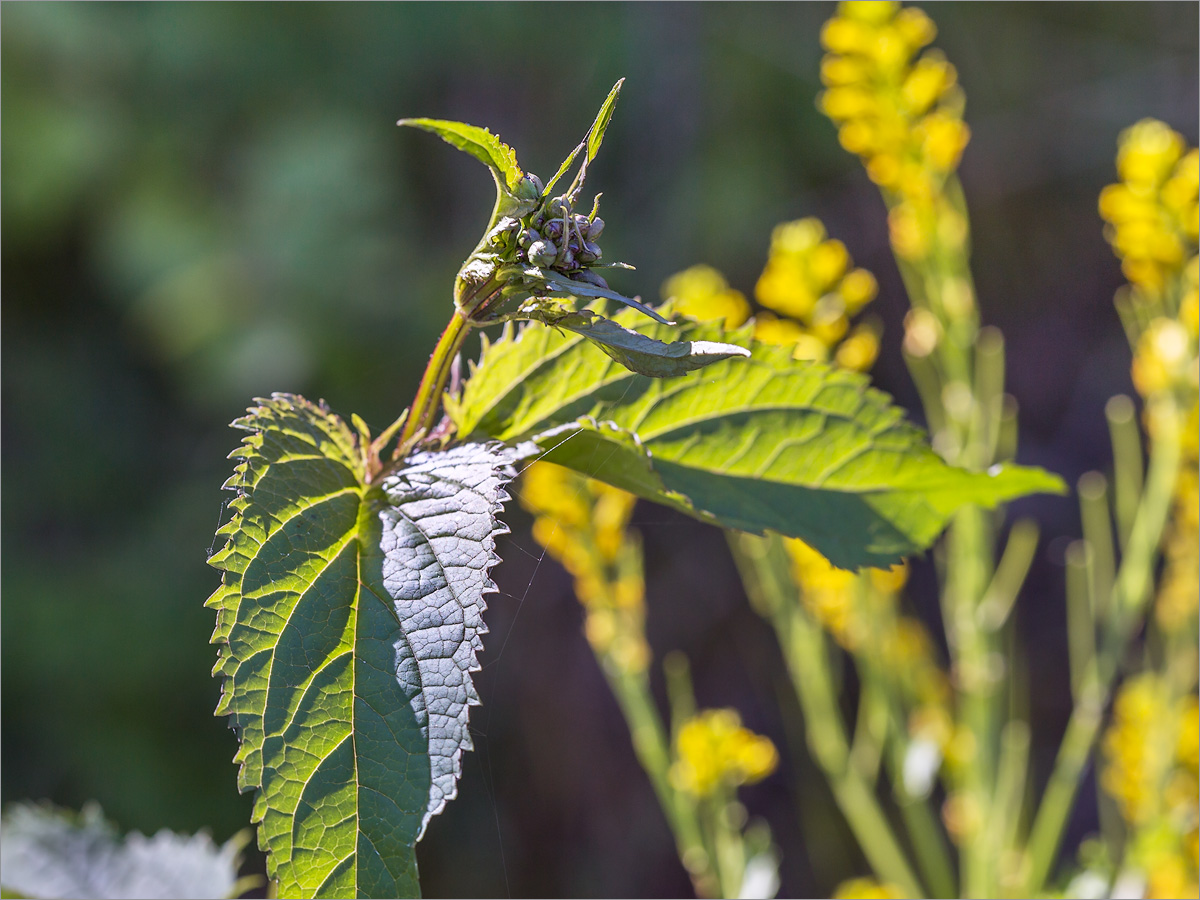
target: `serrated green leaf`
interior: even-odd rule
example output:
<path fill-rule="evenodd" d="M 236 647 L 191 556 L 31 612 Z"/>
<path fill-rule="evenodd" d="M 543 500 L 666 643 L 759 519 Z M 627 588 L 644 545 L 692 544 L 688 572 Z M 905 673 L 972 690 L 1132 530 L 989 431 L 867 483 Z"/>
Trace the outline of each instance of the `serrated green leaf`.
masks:
<path fill-rule="evenodd" d="M 207 605 L 219 610 L 213 642 L 220 645 L 215 674 L 225 677 L 218 712 L 228 714 L 241 739 L 239 787 L 258 790 L 253 817 L 280 896 L 416 896 L 419 892 L 414 847 L 428 822 L 454 794 L 463 750 L 468 749 L 467 708 L 478 701 L 470 680 L 483 631 L 483 594 L 494 588 L 486 572 L 495 563 L 494 536 L 504 528 L 496 519 L 518 450 L 474 443 L 443 452 L 416 454 L 378 485 L 368 484 L 360 437 L 327 409 L 295 396 L 278 394 L 257 403 L 235 426 L 250 433 L 233 456 L 242 460 L 228 486 L 238 492 L 226 546 L 209 561 L 226 575 Z"/>
<path fill-rule="evenodd" d="M 903 412 L 858 374 L 793 359 L 787 349 L 752 343 L 747 329 L 728 338 L 752 351 L 751 358 L 724 361 L 682 376 L 654 379 L 628 371 L 576 336 L 530 327 L 490 345 L 458 398 L 449 399 L 446 406 L 462 435 L 537 441 L 551 460 L 723 526 L 757 533 L 767 529 L 802 538 L 841 567 L 886 566 L 929 545 L 956 510 L 969 503 L 991 506 L 1027 493 L 1064 491 L 1060 478 L 1040 470 L 1011 465 L 976 474 L 948 466 L 930 448 L 922 432 L 903 420 Z M 727 337 L 715 323 L 688 323 L 675 330 L 642 321 L 623 311 L 617 321 L 655 339 L 719 340 Z"/>
<path fill-rule="evenodd" d="M 434 133 L 453 146 L 477 158 L 492 170 L 498 183 L 512 193 L 524 175 L 517 161 L 515 152 L 487 129 L 459 122 L 424 118 L 408 118 L 397 121 L 397 125 L 414 127 Z"/>
<path fill-rule="evenodd" d="M 588 309 L 579 310 L 559 309 L 539 304 L 527 304 L 518 312 L 518 317 L 541 322 L 549 326 L 565 329 L 581 335 L 610 357 L 631 371 L 657 378 L 679 375 L 707 366 L 724 359 L 750 356 L 749 351 L 739 346 L 713 341 L 660 341 L 623 326 Z"/>

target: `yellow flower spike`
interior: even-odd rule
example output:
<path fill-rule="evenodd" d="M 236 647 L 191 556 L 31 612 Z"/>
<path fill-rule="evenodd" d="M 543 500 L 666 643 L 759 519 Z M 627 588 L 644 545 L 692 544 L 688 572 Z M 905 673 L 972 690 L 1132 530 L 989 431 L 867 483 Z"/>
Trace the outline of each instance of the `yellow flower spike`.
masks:
<path fill-rule="evenodd" d="M 677 274 L 668 279 L 662 289 L 664 297 L 675 301 L 675 309 L 678 313 L 702 321 L 723 319 L 726 329 L 736 329 L 750 317 L 750 307 L 744 296 L 738 291 L 731 289 L 721 273 L 709 266 L 697 265 Z"/>

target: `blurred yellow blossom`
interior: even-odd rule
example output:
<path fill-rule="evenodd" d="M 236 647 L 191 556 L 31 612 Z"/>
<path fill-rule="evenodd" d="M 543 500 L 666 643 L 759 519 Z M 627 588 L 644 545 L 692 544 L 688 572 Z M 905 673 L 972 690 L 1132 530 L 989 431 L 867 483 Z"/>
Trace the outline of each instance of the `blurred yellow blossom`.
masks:
<path fill-rule="evenodd" d="M 923 50 L 937 36 L 934 24 L 921 9 L 882 2 L 862 5 L 843 1 L 822 31 L 822 44 L 828 52 L 821 65 L 821 78 L 827 89 L 818 98 L 819 108 L 837 124 L 840 144 L 861 158 L 870 178 L 884 190 L 890 211 L 889 226 L 893 248 L 902 259 L 918 260 L 928 256 L 936 240 L 950 237 L 955 244 L 965 240 L 965 228 L 945 232 L 941 225 L 954 210 L 941 195 L 943 182 L 957 167 L 971 134 L 961 118 L 965 99 L 953 67 L 938 50 Z"/>
<path fill-rule="evenodd" d="M 1197 205 L 1200 158 L 1195 149 L 1188 151 L 1184 138 L 1159 120 L 1145 119 L 1124 130 L 1118 138 L 1117 170 L 1121 182 L 1106 187 L 1100 194 L 1099 212 L 1108 224 L 1105 235 L 1122 261 L 1123 271 L 1131 283 L 1145 292 L 1162 292 L 1195 254 L 1200 215 Z"/>
<path fill-rule="evenodd" d="M 850 320 L 875 298 L 879 286 L 870 271 L 855 267 L 845 244 L 828 236 L 820 220 L 810 217 L 780 224 L 773 231 L 767 263 L 756 284 L 753 296 L 766 309 L 754 318 L 754 338 L 762 343 L 791 347 L 794 358 L 824 362 L 833 359 L 840 367 L 860 371 L 870 369 L 879 354 L 879 330 L 873 323 L 860 323 L 852 329 Z M 675 312 L 703 321 L 723 319 L 726 328 L 735 328 L 749 319 L 750 307 L 743 294 L 730 287 L 723 275 L 709 266 L 698 265 L 676 274 L 663 283 L 663 296 L 673 302 Z"/>
<path fill-rule="evenodd" d="M 677 789 L 701 797 L 711 795 L 721 785 L 740 785 L 759 781 L 774 771 L 778 763 L 778 755 L 772 741 L 743 727 L 736 711 L 732 709 L 703 710 L 682 725 L 676 738 L 676 757 L 669 771 L 670 780 Z"/>
<path fill-rule="evenodd" d="M 664 297 L 675 300 L 674 309 L 679 313 L 701 321 L 723 319 L 726 329 L 732 329 L 742 325 L 750 316 L 750 307 L 743 294 L 731 288 L 721 273 L 709 266 L 697 265 L 675 275 L 668 279 L 663 288 Z"/>
<path fill-rule="evenodd" d="M 604 663 L 625 672 L 641 672 L 647 668 L 651 656 L 644 634 L 645 607 L 640 545 L 627 526 L 637 498 L 632 495 L 550 463 L 537 462 L 521 478 L 520 503 L 535 516 L 532 535 L 574 578 L 575 593 L 585 610 L 585 637 Z"/>
<path fill-rule="evenodd" d="M 843 881 L 836 888 L 832 895 L 835 900 L 893 900 L 907 896 L 901 890 L 893 885 L 881 883 L 874 879 L 864 877 Z"/>

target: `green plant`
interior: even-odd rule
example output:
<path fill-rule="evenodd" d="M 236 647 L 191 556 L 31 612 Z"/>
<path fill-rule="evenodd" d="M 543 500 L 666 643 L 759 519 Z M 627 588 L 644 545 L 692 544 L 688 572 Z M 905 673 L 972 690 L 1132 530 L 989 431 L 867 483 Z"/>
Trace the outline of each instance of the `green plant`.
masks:
<path fill-rule="evenodd" d="M 858 560 L 873 570 L 851 573 L 832 547 L 780 534 L 727 534 L 752 605 L 774 628 L 803 717 L 804 739 L 874 876 L 845 880 L 834 896 L 1037 896 L 1062 889 L 1068 896 L 1195 896 L 1197 880 L 1196 622 L 1197 604 L 1197 246 L 1200 155 L 1164 123 L 1145 119 L 1119 135 L 1118 183 L 1101 192 L 1100 213 L 1129 283 L 1115 301 L 1134 353 L 1133 382 L 1144 403 L 1148 466 L 1130 397 L 1115 396 L 1106 407 L 1113 443 L 1112 499 L 1105 475 L 1090 471 L 1078 483 L 1084 536 L 1067 550 L 1066 609 L 1073 710 L 1044 790 L 1030 764 L 1029 702 L 1011 617 L 1036 548 L 1039 530 L 1032 520 L 1016 521 L 1001 549 L 1002 516 L 971 502 L 956 511 L 935 556 L 949 659 L 943 664 L 923 624 L 900 606 L 907 572 L 882 558 Z M 846 2 L 824 28 L 821 109 L 836 123 L 841 145 L 861 158 L 886 207 L 892 249 L 910 301 L 902 347 L 941 457 L 969 471 L 987 471 L 1016 452 L 1016 401 L 1004 393 L 1003 336 L 982 324 L 970 268 L 970 224 L 956 167 L 970 137 L 955 68 L 931 44 L 937 29 L 923 11 L 896 3 Z M 620 596 L 641 596 L 640 565 L 610 571 L 578 547 L 623 546 L 601 528 L 614 522 L 601 506 L 618 502 L 593 484 L 546 491 L 543 474 L 527 480 L 522 499 L 538 515 L 534 536 L 571 571 L 588 614 L 586 633 L 625 712 L 640 760 L 654 783 L 698 892 L 707 896 L 747 896 L 741 875 L 751 840 L 740 832 L 732 792 L 723 796 L 724 822 L 704 835 L 701 819 L 664 782 L 664 771 L 686 759 L 677 724 L 695 710 L 689 692 L 672 691 L 672 745 L 645 688 L 648 652 L 631 668 L 614 648 L 644 646 L 640 615 L 608 615 Z M 873 295 L 873 282 L 814 218 L 779 225 L 754 295 L 763 308 L 745 328 L 797 358 L 831 360 L 844 369 L 865 369 L 874 361 L 879 332 L 867 321 L 850 332 L 850 320 Z M 698 265 L 670 279 L 664 288 L 677 312 L 737 329 L 751 317 L 751 306 L 715 269 Z M 1084 843 L 1074 879 L 1055 871 L 1067 821 L 1114 692 L 1113 721 L 1102 743 L 1101 837 Z M 840 672 L 848 662 L 859 681 L 853 725 L 843 717 Z M 709 747 L 708 764 L 719 769 L 723 753 Z M 668 682 L 683 663 L 667 659 Z M 1121 674 L 1136 672 L 1115 692 Z"/>
<path fill-rule="evenodd" d="M 414 848 L 430 820 L 455 793 L 462 753 L 471 747 L 466 716 L 478 699 L 470 678 L 485 629 L 482 617 L 506 484 L 527 460 L 545 459 L 726 528 L 802 539 L 840 567 L 887 566 L 928 546 L 950 519 L 1029 493 L 1063 489 L 1056 476 L 1006 463 L 976 472 L 946 463 L 894 405 L 861 375 L 796 358 L 790 350 L 755 342 L 749 327 L 727 331 L 717 323 L 671 322 L 672 304 L 657 310 L 611 289 L 602 275 L 599 208 L 579 206 L 587 170 L 602 142 L 622 85 L 615 85 L 586 136 L 546 185 L 519 167 L 513 150 L 484 129 L 442 120 L 412 119 L 400 123 L 432 132 L 488 165 L 497 184 L 497 201 L 482 238 L 454 279 L 453 310 L 410 407 L 375 437 L 357 415 L 344 420 L 325 407 L 286 393 L 257 401 L 234 426 L 246 432 L 228 488 L 237 492 L 225 546 L 209 561 L 225 575 L 212 598 L 223 696 L 217 712 L 229 715 L 241 741 L 239 787 L 257 792 L 253 819 L 279 896 L 413 896 L 419 889 Z M 504 330 L 460 386 L 453 375 L 467 332 L 503 323 Z M 577 160 L 580 166 L 565 192 L 553 192 Z M 716 872 L 722 891 L 733 885 L 727 870 Z"/>

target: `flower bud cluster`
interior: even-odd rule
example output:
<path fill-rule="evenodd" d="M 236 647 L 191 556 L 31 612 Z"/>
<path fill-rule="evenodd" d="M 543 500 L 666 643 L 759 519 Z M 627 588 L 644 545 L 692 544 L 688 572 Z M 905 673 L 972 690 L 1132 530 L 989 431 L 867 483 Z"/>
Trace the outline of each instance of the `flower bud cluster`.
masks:
<path fill-rule="evenodd" d="M 489 243 L 503 258 L 543 269 L 552 269 L 576 280 L 607 288 L 607 282 L 590 268 L 602 259 L 603 253 L 598 241 L 605 227 L 605 221 L 597 215 L 597 205 L 586 215 L 577 211 L 575 195 L 571 192 L 541 200 L 542 182 L 530 172 L 526 177 L 539 197 L 538 205 L 529 213 L 520 219 L 509 216 L 502 218 L 489 235 Z"/>
<path fill-rule="evenodd" d="M 722 786 L 733 787 L 762 780 L 778 766 L 778 753 L 770 740 L 743 727 L 738 713 L 733 709 L 702 710 L 682 724 L 676 737 L 675 758 L 669 771 L 669 778 L 676 789 L 698 797 L 711 796 Z"/>
<path fill-rule="evenodd" d="M 794 358 L 822 361 L 832 359 L 841 367 L 862 371 L 870 368 L 878 353 L 878 331 L 872 323 L 861 323 L 851 328 L 850 320 L 875 297 L 878 285 L 869 271 L 854 267 L 848 251 L 840 241 L 828 239 L 823 224 L 813 217 L 779 225 L 773 232 L 768 261 L 755 287 L 755 299 L 767 310 L 755 316 L 755 338 L 761 342 L 793 347 Z M 664 286 L 664 295 L 675 299 L 675 311 L 700 320 L 724 319 L 726 328 L 738 327 L 750 317 L 751 308 L 743 294 L 730 288 L 722 275 L 711 267 L 697 266 L 671 277 Z"/>
<path fill-rule="evenodd" d="M 922 10 L 892 2 L 843 2 L 822 30 L 821 41 L 828 52 L 822 61 L 821 78 L 827 89 L 818 100 L 821 110 L 837 124 L 840 144 L 862 159 L 872 180 L 882 188 L 889 201 L 892 242 L 897 254 L 906 259 L 923 259 L 937 242 L 966 243 L 965 217 L 941 197 L 943 182 L 957 167 L 971 133 L 961 118 L 965 101 L 954 67 L 936 50 L 921 52 L 936 36 L 936 26 Z"/>
<path fill-rule="evenodd" d="M 576 595 L 585 611 L 585 636 L 604 665 L 625 673 L 644 672 L 652 656 L 645 637 L 645 609 L 640 544 L 627 527 L 637 498 L 632 495 L 550 463 L 540 462 L 530 466 L 521 479 L 520 501 L 535 517 L 532 536 L 573 576 Z"/>

